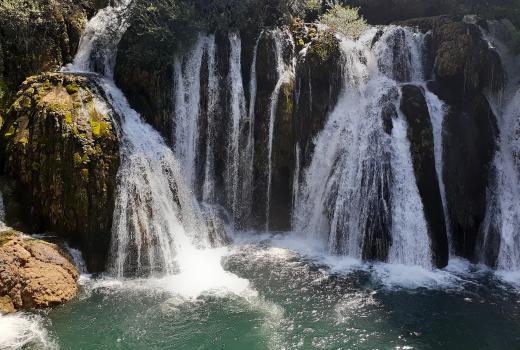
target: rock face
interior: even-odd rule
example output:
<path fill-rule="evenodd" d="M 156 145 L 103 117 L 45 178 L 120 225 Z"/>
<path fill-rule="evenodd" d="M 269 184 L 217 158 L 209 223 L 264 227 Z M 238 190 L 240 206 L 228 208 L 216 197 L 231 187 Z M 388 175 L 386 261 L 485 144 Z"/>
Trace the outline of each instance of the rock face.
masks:
<path fill-rule="evenodd" d="M 11 108 L 2 131 L 2 140 L 5 147 L 4 170 L 21 184 L 29 200 L 33 227 L 40 232 L 53 231 L 67 236 L 82 246 L 90 271 L 98 271 L 104 268 L 110 237 L 117 171 L 119 164 L 119 148 L 117 131 L 112 119 L 112 113 L 93 81 L 87 77 L 62 74 L 46 74 L 27 79 L 22 86 L 17 99 Z"/>
<path fill-rule="evenodd" d="M 20 309 L 52 307 L 63 303 L 72 299 L 78 293 L 78 282 L 79 274 L 77 269 L 68 257 L 56 245 L 42 241 L 23 237 L 18 232 L 12 231 L 0 232 L 0 312 L 5 313 L 13 312 Z"/>
<path fill-rule="evenodd" d="M 500 58 L 496 52 L 490 49 L 488 43 L 483 39 L 479 28 L 475 25 L 462 22 L 449 22 L 434 27 L 433 42 L 435 52 L 434 69 L 437 79 L 442 86 L 444 93 L 444 98 L 455 101 L 464 98 L 463 94 L 469 94 L 481 91 L 485 88 L 489 88 L 495 91 L 499 90 L 504 84 L 504 75 Z"/>
<path fill-rule="evenodd" d="M 81 35 L 87 19 L 93 15 L 97 9 L 104 7 L 108 0 L 10 0 L 0 2 L 0 118 L 9 106 L 15 96 L 19 84 L 28 76 L 42 72 L 56 69 L 71 61 L 77 49 Z"/>
<path fill-rule="evenodd" d="M 302 155 L 307 155 L 302 164 L 303 168 L 307 166 L 311 159 L 313 151 L 313 139 L 323 127 L 329 114 L 335 106 L 343 84 L 343 68 L 342 55 L 338 40 L 333 32 L 326 31 L 314 34 L 305 55 L 301 55 L 298 59 L 296 75 L 296 82 L 297 98 L 295 102 L 295 126 Z M 312 27 L 306 31 L 312 33 Z M 294 40 L 299 41 L 296 35 Z"/>
<path fill-rule="evenodd" d="M 431 240 L 433 253 L 434 265 L 440 268 L 445 267 L 448 263 L 449 252 L 448 251 L 448 243 L 444 217 L 444 213 L 439 185 L 435 165 L 433 130 L 427 104 L 423 92 L 420 87 L 412 85 L 406 85 L 402 87 L 402 95 L 400 108 L 407 120 L 408 124 L 408 138 L 411 144 L 411 153 L 415 175 L 420 195 L 422 199 L 426 219 L 428 226 L 428 232 Z"/>
<path fill-rule="evenodd" d="M 475 259 L 475 245 L 485 213 L 486 201 L 486 192 L 489 183 L 492 159 L 496 149 L 496 141 L 498 134 L 495 117 L 483 93 L 485 89 L 497 91 L 504 86 L 505 76 L 500 58 L 482 37 L 480 30 L 476 25 L 442 17 L 433 22 L 432 51 L 434 65 L 435 79 L 429 86 L 450 108 L 443 127 L 443 174 L 445 186 L 449 222 L 452 233 L 454 251 L 457 255 L 470 259 Z"/>
<path fill-rule="evenodd" d="M 486 205 L 486 191 L 488 187 L 493 157 L 495 153 L 497 133 L 496 119 L 485 97 L 480 94 L 469 100 L 467 104 L 452 107 L 445 120 L 443 140 L 444 178 L 448 212 L 455 252 L 459 255 L 471 259 L 475 259 L 475 244 L 485 215 Z"/>

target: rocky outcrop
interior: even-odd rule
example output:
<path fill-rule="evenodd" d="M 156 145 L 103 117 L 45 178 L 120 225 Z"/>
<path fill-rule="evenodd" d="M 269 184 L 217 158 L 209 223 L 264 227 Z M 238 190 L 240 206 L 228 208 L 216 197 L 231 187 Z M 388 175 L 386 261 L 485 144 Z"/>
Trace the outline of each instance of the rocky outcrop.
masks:
<path fill-rule="evenodd" d="M 79 1 L 63 0 L 13 0 L 0 3 L 0 42 L 2 49 L 0 53 L 1 57 L 0 74 L 5 80 L 18 85 L 29 75 L 58 68 L 67 62 L 71 61 L 75 54 L 86 22 L 98 9 L 106 5 L 107 0 L 83 0 Z"/>
<path fill-rule="evenodd" d="M 487 87 L 496 92 L 503 87 L 505 78 L 500 58 L 496 51 L 490 49 L 488 44 L 482 37 L 480 29 L 475 25 L 462 22 L 449 22 L 434 27 L 433 42 L 435 56 L 434 70 L 438 83 L 442 85 L 443 98 L 455 102 L 461 102 L 469 94 L 480 92 Z"/>
<path fill-rule="evenodd" d="M 336 104 L 343 85 L 343 68 L 342 55 L 338 40 L 332 31 L 315 32 L 312 36 L 314 28 L 310 27 L 306 31 L 312 35 L 305 53 L 298 57 L 296 76 L 296 95 L 294 111 L 295 126 L 302 155 L 305 155 L 302 164 L 303 169 L 308 165 L 312 157 L 314 146 L 312 140 L 323 127 L 329 114 Z M 298 43 L 300 39 L 296 35 L 294 40 Z"/>
<path fill-rule="evenodd" d="M 484 38 L 478 24 L 485 24 L 476 19 L 477 24 L 464 22 L 461 17 L 440 16 L 406 21 L 400 24 L 416 27 L 423 31 L 431 31 L 430 59 L 431 69 L 434 73 L 434 78 L 427 87 L 441 98 L 449 108 L 443 127 L 443 177 L 445 185 L 448 221 L 455 254 L 470 259 L 476 259 L 476 243 L 484 218 L 487 199 L 486 193 L 491 175 L 492 161 L 496 148 L 496 142 L 498 134 L 495 117 L 483 92 L 486 90 L 494 92 L 499 91 L 505 84 L 506 79 L 501 60 L 497 52 L 493 50 Z"/>
<path fill-rule="evenodd" d="M 471 259 L 475 259 L 475 245 L 485 214 L 487 200 L 486 196 L 496 145 L 497 132 L 496 119 L 485 97 L 480 93 L 464 104 L 452 106 L 448 114 L 445 118 L 443 136 L 443 158 L 444 162 L 443 171 L 449 219 L 455 251 L 457 255 Z"/>
<path fill-rule="evenodd" d="M 401 88 L 402 94 L 400 108 L 406 118 L 408 125 L 408 130 L 407 134 L 411 145 L 411 152 L 416 181 L 423 204 L 425 217 L 428 225 L 428 231 L 432 246 L 434 265 L 440 268 L 445 267 L 448 263 L 449 254 L 448 249 L 448 241 L 444 217 L 444 212 L 435 164 L 433 130 L 427 104 L 422 90 L 420 87 L 412 85 L 406 85 Z"/>
<path fill-rule="evenodd" d="M 108 2 L 107 0 L 11 0 L 0 2 L 0 117 L 4 114 L 15 96 L 19 84 L 28 76 L 42 72 L 56 69 L 71 61 L 76 52 L 82 32 L 88 18 L 94 15 L 97 9 L 104 7 Z"/>
<path fill-rule="evenodd" d="M 428 86 L 450 107 L 443 126 L 443 174 L 445 186 L 449 224 L 452 235 L 454 250 L 457 255 L 470 259 L 475 259 L 475 245 L 484 216 L 486 203 L 486 191 L 489 184 L 491 164 L 496 147 L 497 130 L 495 117 L 483 93 L 485 89 L 497 91 L 504 86 L 505 76 L 500 58 L 484 39 L 477 25 L 456 20 L 455 18 L 440 17 L 432 21 L 432 59 L 435 78 Z"/>
<path fill-rule="evenodd" d="M 57 245 L 39 240 L 24 237 L 16 231 L 2 231 L 0 235 L 0 313 L 8 313 L 22 309 L 52 307 L 59 305 L 74 298 L 78 291 L 78 283 L 79 273 L 69 256 L 60 249 Z"/>
<path fill-rule="evenodd" d="M 117 171 L 119 164 L 119 148 L 117 132 L 112 113 L 94 81 L 88 77 L 63 74 L 46 74 L 26 79 L 9 113 L 7 120 L 1 131 L 5 152 L 3 156 L 5 171 L 19 182 L 27 195 L 33 230 L 44 231 L 55 231 L 79 243 L 83 249 L 90 271 L 98 271 L 104 268 L 110 237 Z"/>

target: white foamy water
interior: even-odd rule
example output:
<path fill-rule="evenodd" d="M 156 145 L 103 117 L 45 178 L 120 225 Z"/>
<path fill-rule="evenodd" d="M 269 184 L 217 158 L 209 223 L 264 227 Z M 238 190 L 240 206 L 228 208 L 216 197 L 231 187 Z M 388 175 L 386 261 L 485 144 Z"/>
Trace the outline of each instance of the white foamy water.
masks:
<path fill-rule="evenodd" d="M 410 151 L 410 144 L 406 134 L 407 124 L 400 112 L 400 119 L 394 120 L 393 139 L 392 167 L 394 178 L 394 184 L 392 188 L 392 246 L 390 250 L 388 261 L 393 264 L 414 265 L 430 268 L 432 267 L 432 254 L 423 207 L 415 180 Z"/>
<path fill-rule="evenodd" d="M 43 317 L 21 313 L 13 315 L 0 315 L 0 349 L 7 350 L 12 350 L 23 349 L 27 347 L 44 350 L 54 350 L 59 348 L 54 342 L 47 332 L 43 323 Z"/>
<path fill-rule="evenodd" d="M 174 73 L 175 119 L 175 154 L 182 164 L 182 169 L 185 179 L 192 188 L 195 184 L 196 168 L 196 163 L 198 151 L 197 146 L 200 130 L 199 131 L 200 95 L 200 78 L 203 56 L 207 52 L 213 47 L 215 38 L 211 36 L 199 34 L 197 41 L 193 48 L 184 55 L 177 55 L 174 59 Z"/>
<path fill-rule="evenodd" d="M 185 57 L 176 57 L 175 62 L 176 69 L 178 126 L 176 138 L 180 141 L 175 152 L 182 159 L 180 164 L 157 131 L 143 121 L 140 115 L 130 107 L 122 91 L 117 88 L 111 79 L 113 66 L 105 67 L 104 76 L 97 81 L 103 90 L 111 107 L 119 118 L 121 130 L 120 137 L 121 164 L 118 173 L 118 183 L 111 244 L 110 261 L 111 272 L 117 277 L 166 275 L 148 281 L 157 281 L 182 295 L 193 298 L 205 291 L 226 288 L 237 293 L 248 287 L 248 282 L 225 271 L 221 265 L 222 251 L 207 249 L 224 244 L 224 233 L 209 228 L 203 210 L 196 201 L 192 191 L 194 180 L 195 148 L 198 131 L 197 122 L 199 101 L 200 70 L 204 53 L 214 56 L 214 36 L 200 35 L 194 50 Z M 106 43 L 102 34 L 97 40 L 95 36 L 89 41 L 83 40 L 78 51 L 81 57 L 92 57 L 92 51 L 101 46 L 100 52 L 107 57 L 115 57 L 114 51 L 126 27 L 123 21 L 117 29 L 119 35 L 114 36 Z M 111 17 L 101 12 L 92 21 L 106 27 L 112 25 L 106 19 Z M 78 69 L 92 66 L 83 63 Z M 210 70 L 214 63 L 209 59 Z"/>
<path fill-rule="evenodd" d="M 371 29 L 356 42 L 344 38 L 341 43 L 344 67 L 344 85 L 342 93 L 324 128 L 316 137 L 314 154 L 310 166 L 305 170 L 297 204 L 294 211 L 294 228 L 312 237 L 327 235 L 330 253 L 362 259 L 366 251 L 376 250 L 378 255 L 386 256 L 385 247 L 371 246 L 385 237 L 370 237 L 371 232 L 379 232 L 391 226 L 388 261 L 396 264 L 419 265 L 429 269 L 432 265 L 432 254 L 423 207 L 415 179 L 407 133 L 407 124 L 400 112 L 392 121 L 393 127 L 391 136 L 384 132 L 382 120 L 382 109 L 392 105 L 399 111 L 398 94 L 401 82 L 423 83 L 422 52 L 424 35 L 405 29 L 391 26 L 384 29 L 384 33 L 375 45 L 371 44 L 377 29 Z"/>
<path fill-rule="evenodd" d="M 499 92 L 487 91 L 486 96 L 496 117 L 499 131 L 497 151 L 493 162 L 494 170 L 489 191 L 486 216 L 483 226 L 483 235 L 482 256 L 488 250 L 493 250 L 494 235 L 500 235 L 497 262 L 497 268 L 503 276 L 508 276 L 509 281 L 520 269 L 520 81 L 520 60 L 499 40 L 504 29 L 499 21 L 490 21 L 488 25 L 491 33 L 483 32 L 484 37 L 500 56 L 506 75 L 506 85 Z"/>

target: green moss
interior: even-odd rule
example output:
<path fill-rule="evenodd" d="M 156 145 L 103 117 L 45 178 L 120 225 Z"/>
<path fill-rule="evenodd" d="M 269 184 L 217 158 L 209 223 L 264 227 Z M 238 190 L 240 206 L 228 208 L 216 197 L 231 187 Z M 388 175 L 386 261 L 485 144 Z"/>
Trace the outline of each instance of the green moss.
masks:
<path fill-rule="evenodd" d="M 327 61 L 336 55 L 339 51 L 339 45 L 334 33 L 330 31 L 325 31 L 318 36 L 313 42 L 309 49 L 309 55 L 317 57 L 322 61 Z"/>
<path fill-rule="evenodd" d="M 66 90 L 69 95 L 72 95 L 78 92 L 79 90 L 79 86 L 76 84 L 70 84 L 66 86 Z"/>
<path fill-rule="evenodd" d="M 110 124 L 106 122 L 102 121 L 96 121 L 91 119 L 90 122 L 91 129 L 92 131 L 92 135 L 97 138 L 105 136 L 109 134 L 110 126 Z"/>
<path fill-rule="evenodd" d="M 15 125 L 11 125 L 8 130 L 4 135 L 5 137 L 9 137 L 13 135 L 14 134 L 16 130 L 14 126 Z"/>
<path fill-rule="evenodd" d="M 81 154 L 77 152 L 73 154 L 73 159 L 75 167 L 80 167 L 89 162 L 90 160 L 89 156 L 85 153 L 83 156 L 79 155 Z"/>
<path fill-rule="evenodd" d="M 51 88 L 52 86 L 51 82 L 47 79 L 47 81 L 46 79 L 42 86 L 43 89 L 47 90 Z"/>
<path fill-rule="evenodd" d="M 22 100 L 21 106 L 25 109 L 30 109 L 32 105 L 31 99 L 27 97 L 24 97 Z"/>
<path fill-rule="evenodd" d="M 80 166 L 82 163 L 82 158 L 80 154 L 76 152 L 77 153 L 74 153 L 73 157 L 74 165 L 76 166 Z"/>
<path fill-rule="evenodd" d="M 66 112 L 64 118 L 65 122 L 70 125 L 71 124 L 73 123 L 73 118 L 71 113 L 70 112 Z"/>
<path fill-rule="evenodd" d="M 30 87 L 32 88 L 27 88 L 29 89 L 25 90 L 25 94 L 28 95 L 33 95 L 35 91 L 34 88 Z"/>
<path fill-rule="evenodd" d="M 24 136 L 17 140 L 17 143 L 19 143 L 25 146 L 29 142 L 28 138 Z"/>

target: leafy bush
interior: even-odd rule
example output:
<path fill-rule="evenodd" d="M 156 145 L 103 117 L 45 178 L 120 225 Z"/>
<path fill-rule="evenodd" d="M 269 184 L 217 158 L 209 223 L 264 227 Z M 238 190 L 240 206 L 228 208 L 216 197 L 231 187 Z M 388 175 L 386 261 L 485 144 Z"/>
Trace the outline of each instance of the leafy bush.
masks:
<path fill-rule="evenodd" d="M 367 23 L 359 14 L 359 8 L 354 8 L 334 3 L 329 9 L 320 19 L 320 23 L 326 25 L 332 29 L 343 34 L 349 38 L 356 39 L 367 29 Z"/>

